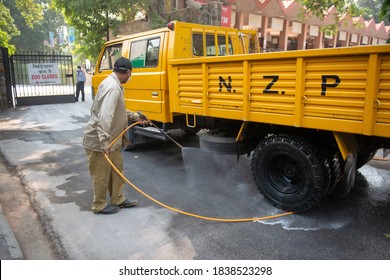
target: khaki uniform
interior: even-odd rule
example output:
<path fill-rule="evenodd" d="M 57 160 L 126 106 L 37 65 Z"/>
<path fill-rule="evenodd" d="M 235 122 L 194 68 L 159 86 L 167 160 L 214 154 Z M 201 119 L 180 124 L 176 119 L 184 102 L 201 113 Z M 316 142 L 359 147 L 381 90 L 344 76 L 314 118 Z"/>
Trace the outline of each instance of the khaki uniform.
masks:
<path fill-rule="evenodd" d="M 115 73 L 113 73 L 100 84 L 91 109 L 91 117 L 85 129 L 83 142 L 89 165 L 89 169 L 93 182 L 94 194 L 92 208 L 93 212 L 99 212 L 107 206 L 106 197 L 108 191 L 111 205 L 119 205 L 125 201 L 123 190 L 125 183 L 115 172 L 106 160 L 102 151 L 104 149 L 108 149 L 109 144 L 118 137 L 123 130 L 127 127 L 128 117 L 126 110 L 123 92 L 123 88 Z M 121 152 L 122 142 L 121 138 L 110 147 L 110 159 L 121 173 L 123 170 L 123 160 Z"/>
<path fill-rule="evenodd" d="M 125 184 L 122 178 L 117 175 L 105 158 L 103 153 L 85 149 L 89 165 L 89 169 L 93 182 L 93 195 L 92 212 L 99 212 L 107 206 L 106 197 L 108 192 L 110 199 L 110 205 L 118 205 L 125 201 L 125 196 L 123 195 L 123 191 Z M 123 160 L 120 149 L 110 153 L 109 158 L 121 173 L 123 170 Z"/>

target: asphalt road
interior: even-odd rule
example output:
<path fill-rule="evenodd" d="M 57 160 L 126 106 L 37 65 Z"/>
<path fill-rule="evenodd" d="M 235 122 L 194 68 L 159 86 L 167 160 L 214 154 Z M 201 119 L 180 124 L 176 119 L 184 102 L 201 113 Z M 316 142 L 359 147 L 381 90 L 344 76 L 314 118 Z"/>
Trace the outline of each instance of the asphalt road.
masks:
<path fill-rule="evenodd" d="M 326 200 L 318 207 L 306 212 L 263 221 L 232 223 L 209 221 L 183 215 L 164 208 L 148 199 L 128 185 L 125 191 L 127 197 L 139 199 L 139 205 L 132 209 L 123 209 L 114 215 L 96 215 L 91 212 L 92 190 L 85 157 L 81 143 L 84 126 L 88 119 L 91 100 L 83 103 L 34 106 L 0 111 L 0 151 L 9 166 L 13 166 L 27 189 L 35 211 L 51 240 L 55 243 L 60 256 L 75 260 L 176 260 L 258 260 L 390 260 L 390 161 L 374 160 L 358 171 L 355 189 L 345 200 Z M 250 160 L 243 155 L 238 162 L 235 156 L 222 156 L 204 152 L 197 148 L 197 136 L 178 138 L 186 148 L 180 149 L 172 143 L 149 144 L 124 153 L 126 177 L 143 191 L 163 203 L 181 210 L 209 217 L 228 218 L 248 218 L 268 216 L 283 213 L 269 204 L 258 192 L 252 180 L 250 169 Z"/>

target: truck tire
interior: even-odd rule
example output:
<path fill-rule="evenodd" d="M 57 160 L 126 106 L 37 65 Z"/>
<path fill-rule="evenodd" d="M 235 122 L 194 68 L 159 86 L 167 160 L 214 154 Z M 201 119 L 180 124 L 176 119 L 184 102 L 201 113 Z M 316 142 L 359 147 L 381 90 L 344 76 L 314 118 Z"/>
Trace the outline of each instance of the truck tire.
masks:
<path fill-rule="evenodd" d="M 317 205 L 326 194 L 328 190 L 330 181 L 329 178 L 330 174 L 330 170 L 324 170 L 324 166 L 319 159 L 324 160 L 317 149 L 307 141 L 298 136 L 290 135 L 273 135 L 261 141 L 253 153 L 251 161 L 251 166 L 253 177 L 258 188 L 265 198 L 271 202 L 274 206 L 287 211 L 302 211 L 307 210 Z"/>
<path fill-rule="evenodd" d="M 214 152 L 224 154 L 237 154 L 236 137 L 230 137 L 223 132 L 224 131 L 216 130 L 212 130 L 204 133 L 200 135 L 199 139 L 200 143 L 200 148 L 205 151 Z"/>

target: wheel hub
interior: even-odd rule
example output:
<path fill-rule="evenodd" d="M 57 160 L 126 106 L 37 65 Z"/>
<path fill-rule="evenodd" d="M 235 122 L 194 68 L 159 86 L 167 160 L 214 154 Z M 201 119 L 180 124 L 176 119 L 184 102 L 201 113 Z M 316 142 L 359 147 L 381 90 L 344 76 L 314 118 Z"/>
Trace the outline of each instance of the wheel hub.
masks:
<path fill-rule="evenodd" d="M 267 171 L 268 169 L 268 177 L 273 183 L 274 188 L 281 192 L 286 194 L 288 193 L 292 193 L 296 192 L 302 181 L 302 177 L 301 170 L 295 161 L 288 156 L 284 155 L 278 155 L 269 161 Z"/>
<path fill-rule="evenodd" d="M 296 165 L 295 165 L 291 163 L 287 163 L 284 165 L 283 172 L 284 174 L 288 179 L 293 180 L 299 175 L 299 171 Z"/>

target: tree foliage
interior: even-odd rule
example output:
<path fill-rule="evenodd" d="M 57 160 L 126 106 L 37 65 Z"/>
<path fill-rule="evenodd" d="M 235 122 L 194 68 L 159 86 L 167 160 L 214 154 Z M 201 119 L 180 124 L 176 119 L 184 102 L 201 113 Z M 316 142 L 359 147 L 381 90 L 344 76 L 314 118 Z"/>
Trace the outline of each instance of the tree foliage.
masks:
<path fill-rule="evenodd" d="M 64 21 L 62 15 L 56 13 L 49 5 L 52 0 L 9 0 L 0 2 L 0 45 L 9 48 L 9 53 L 14 53 L 16 50 L 21 51 L 26 50 L 37 51 L 41 51 L 48 47 L 43 43 L 48 40 L 48 30 L 55 30 L 59 25 L 63 25 Z"/>
<path fill-rule="evenodd" d="M 31 28 L 33 27 L 34 23 L 41 21 L 43 18 L 42 10 L 42 6 L 40 2 L 39 3 L 34 0 L 15 0 L 13 1 L 9 1 L 10 3 L 13 2 L 20 13 L 24 19 L 27 26 Z"/>
<path fill-rule="evenodd" d="M 145 1 L 141 1 L 141 6 L 147 15 L 147 16 L 151 23 L 151 27 L 154 28 L 160 28 L 166 25 L 165 2 L 164 0 L 149 0 Z"/>
<path fill-rule="evenodd" d="M 342 23 L 341 19 L 345 17 L 354 16 L 359 14 L 359 9 L 356 5 L 354 0 L 318 0 L 314 1 L 310 0 L 296 0 L 301 4 L 303 8 L 303 17 L 311 14 L 321 19 L 325 17 L 328 10 L 333 6 L 335 7 L 334 22 L 326 26 L 322 27 L 322 31 L 328 33 L 333 34 L 337 32 L 339 27 L 339 24 Z"/>
<path fill-rule="evenodd" d="M 165 22 L 165 0 L 52 0 L 53 4 L 62 11 L 69 25 L 76 27 L 76 39 L 74 52 L 80 56 L 82 54 L 83 58 L 88 58 L 92 61 L 96 60 L 102 45 L 109 37 L 109 32 L 116 34 L 118 25 L 124 22 L 127 22 L 134 19 L 137 13 L 143 13 L 151 23 L 152 28 L 161 27 Z"/>
<path fill-rule="evenodd" d="M 14 23 L 14 21 L 10 14 L 10 12 L 8 8 L 4 6 L 2 2 L 0 2 L 0 47 L 3 47 L 8 48 L 10 53 L 12 53 L 15 51 L 15 47 L 11 44 L 10 43 L 11 38 L 19 34 L 19 31 Z"/>
<path fill-rule="evenodd" d="M 386 10 L 386 1 L 390 2 L 389 0 L 358 0 L 357 5 L 359 8 L 362 16 L 367 20 L 374 18 L 375 22 L 379 23 L 383 20 L 385 24 L 389 24 L 390 22 L 388 16 L 386 18 L 386 12 L 383 13 L 385 7 Z"/>
<path fill-rule="evenodd" d="M 139 1 L 133 0 L 52 0 L 55 7 L 61 10 L 65 17 L 68 24 L 76 28 L 76 33 L 75 52 L 84 54 L 85 58 L 96 59 L 102 45 L 108 38 L 109 31 L 114 30 L 121 21 L 134 17 L 136 9 L 134 9 Z"/>
<path fill-rule="evenodd" d="M 17 9 L 16 1 L 14 1 L 14 5 L 10 5 L 11 12 L 18 30 L 20 30 L 20 35 L 12 37 L 11 43 L 20 51 L 26 50 L 31 51 L 54 50 L 49 47 L 47 43 L 49 38 L 49 32 L 53 32 L 56 33 L 58 28 L 64 25 L 64 19 L 62 14 L 56 12 L 50 5 L 50 0 L 41 0 L 41 20 L 34 19 L 34 21 L 27 20 L 23 17 L 23 13 Z M 62 51 L 61 46 L 57 43 L 54 48 L 57 51 Z"/>
<path fill-rule="evenodd" d="M 35 23 L 39 22 L 43 18 L 42 11 L 40 3 L 35 2 L 35 0 L 10 0 L 5 2 L 1 1 L 0 4 L 0 28 L 0 44 L 1 46 L 9 48 L 10 53 L 14 52 L 16 48 L 12 40 L 13 37 L 20 35 L 19 27 L 16 18 L 16 14 L 20 13 L 20 17 L 25 25 L 32 28 Z"/>
<path fill-rule="evenodd" d="M 390 0 L 383 0 L 383 2 L 381 8 L 380 15 L 380 19 L 383 19 L 386 23 L 390 23 Z"/>

